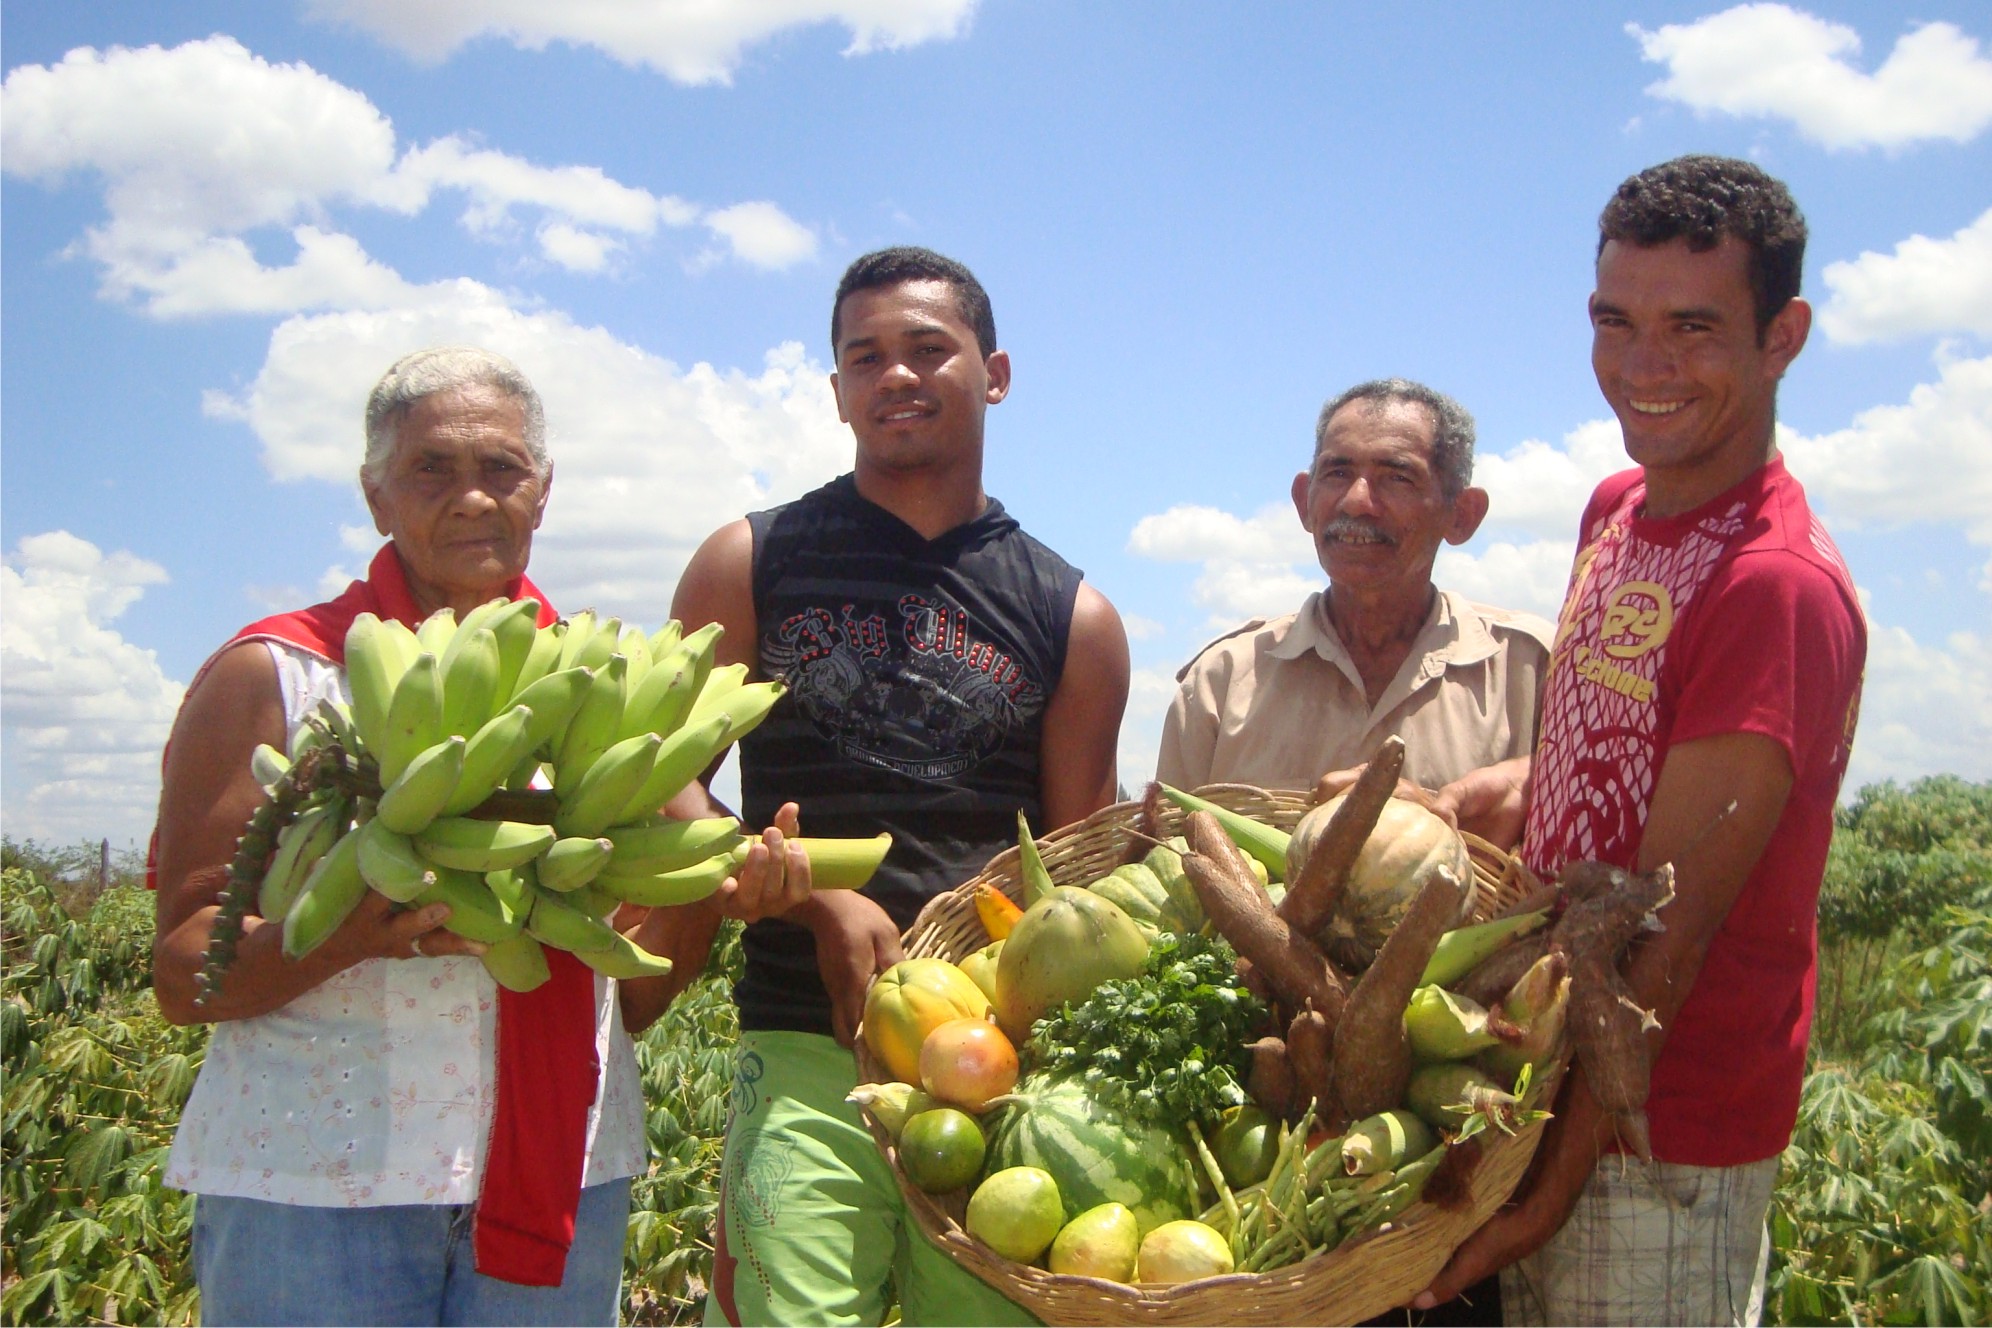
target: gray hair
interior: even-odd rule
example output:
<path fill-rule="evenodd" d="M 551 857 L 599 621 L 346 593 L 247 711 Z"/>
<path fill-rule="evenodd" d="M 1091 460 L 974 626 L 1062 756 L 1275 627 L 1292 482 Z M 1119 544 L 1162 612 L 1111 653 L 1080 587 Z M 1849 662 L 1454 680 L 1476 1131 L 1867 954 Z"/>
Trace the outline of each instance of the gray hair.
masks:
<path fill-rule="evenodd" d="M 541 478 L 551 470 L 546 446 L 544 413 L 540 397 L 513 362 L 491 351 L 472 346 L 444 346 L 414 351 L 397 360 L 373 387 L 364 410 L 366 449 L 361 475 L 372 484 L 381 482 L 396 448 L 398 425 L 407 412 L 419 401 L 433 394 L 477 386 L 491 387 L 517 400 L 524 415 L 523 441 Z"/>
<path fill-rule="evenodd" d="M 1456 400 L 1422 384 L 1400 377 L 1370 380 L 1351 387 L 1326 403 L 1319 414 L 1315 432 L 1315 449 L 1318 454 L 1332 417 L 1345 405 L 1358 400 L 1373 402 L 1373 409 L 1399 402 L 1423 406 L 1430 414 L 1434 423 L 1431 463 L 1445 498 L 1455 499 L 1471 484 L 1475 430 L 1473 418 Z"/>

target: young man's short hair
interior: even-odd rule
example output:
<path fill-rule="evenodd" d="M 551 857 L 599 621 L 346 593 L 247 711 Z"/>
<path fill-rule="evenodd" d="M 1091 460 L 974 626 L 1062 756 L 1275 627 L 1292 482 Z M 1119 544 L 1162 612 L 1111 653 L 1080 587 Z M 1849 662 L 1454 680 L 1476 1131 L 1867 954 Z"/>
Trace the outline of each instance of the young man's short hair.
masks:
<path fill-rule="evenodd" d="M 981 283 L 965 265 L 929 249 L 913 246 L 898 246 L 871 252 L 855 260 L 846 270 L 835 293 L 831 323 L 832 352 L 835 357 L 841 334 L 841 307 L 847 297 L 855 292 L 897 285 L 905 282 L 928 280 L 945 282 L 953 289 L 959 317 L 975 332 L 979 352 L 985 359 L 997 349 L 996 332 L 990 300 Z"/>

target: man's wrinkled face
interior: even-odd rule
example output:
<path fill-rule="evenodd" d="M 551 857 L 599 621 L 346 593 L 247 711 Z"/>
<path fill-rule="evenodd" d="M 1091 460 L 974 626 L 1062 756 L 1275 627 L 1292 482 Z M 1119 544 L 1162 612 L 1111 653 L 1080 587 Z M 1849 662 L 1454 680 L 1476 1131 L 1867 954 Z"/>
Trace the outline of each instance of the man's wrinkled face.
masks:
<path fill-rule="evenodd" d="M 1431 460 L 1435 425 L 1429 410 L 1416 402 L 1358 399 L 1342 405 L 1330 419 L 1309 471 L 1295 476 L 1291 494 L 1304 528 L 1313 536 L 1318 558 L 1333 584 L 1350 588 L 1397 588 L 1424 594 L 1439 544 L 1469 538 L 1478 518 L 1463 526 L 1467 504 L 1448 497 Z"/>

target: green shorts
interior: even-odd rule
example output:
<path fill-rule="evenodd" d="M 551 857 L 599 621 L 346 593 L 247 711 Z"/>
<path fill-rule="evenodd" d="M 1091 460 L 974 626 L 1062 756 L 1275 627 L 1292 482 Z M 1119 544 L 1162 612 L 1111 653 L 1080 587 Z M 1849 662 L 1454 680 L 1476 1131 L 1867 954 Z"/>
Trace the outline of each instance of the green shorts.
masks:
<path fill-rule="evenodd" d="M 774 1031 L 741 1035 L 722 1174 L 714 1275 L 704 1319 L 707 1325 L 880 1324 L 896 1297 L 906 1325 L 1034 1325 L 1039 1321 L 935 1248 L 907 1217 L 896 1180 L 854 1105 L 844 1100 L 856 1083 L 854 1057 L 828 1036 Z"/>

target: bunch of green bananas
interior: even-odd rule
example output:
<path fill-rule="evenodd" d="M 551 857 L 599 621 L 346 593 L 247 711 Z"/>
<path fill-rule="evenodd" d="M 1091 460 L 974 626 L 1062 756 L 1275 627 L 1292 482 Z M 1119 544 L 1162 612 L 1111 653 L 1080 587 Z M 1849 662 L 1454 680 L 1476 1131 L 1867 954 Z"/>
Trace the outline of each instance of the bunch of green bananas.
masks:
<path fill-rule="evenodd" d="M 618 933 L 608 920 L 623 903 L 670 906 L 706 898 L 745 861 L 750 843 L 733 818 L 672 821 L 657 810 L 766 715 L 785 688 L 780 682 L 747 683 L 745 664 L 713 668 L 718 623 L 684 634 L 675 620 L 653 634 L 586 611 L 541 629 L 535 601 L 493 600 L 456 619 L 446 608 L 414 628 L 365 613 L 353 621 L 344 644 L 351 710 L 328 703 L 286 754 L 260 746 L 251 761 L 258 782 L 272 784 L 311 744 L 334 741 L 377 773 L 379 797 L 354 796 L 337 784 L 316 789 L 279 836 L 258 890 L 258 912 L 283 921 L 284 953 L 294 958 L 309 953 L 344 922 L 369 888 L 404 906 L 449 903 L 448 929 L 486 945 L 483 961 L 498 983 L 528 991 L 548 977 L 543 944 L 569 951 L 598 971 L 618 979 L 663 975 L 671 966 Z M 800 839 L 816 888 L 856 888 L 868 880 L 891 844 L 885 834 L 869 840 Z M 532 788 L 545 769 L 553 796 L 511 802 L 545 812 L 539 819 L 492 819 L 484 805 L 502 791 Z"/>

